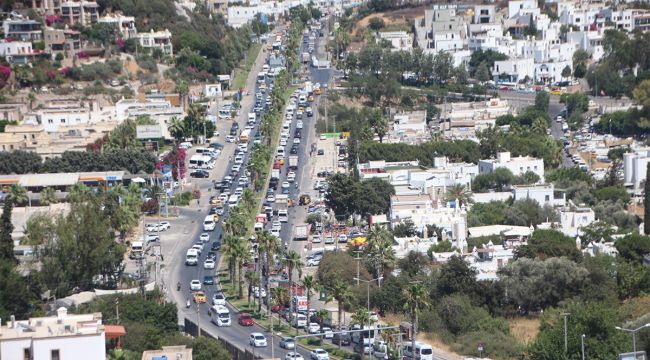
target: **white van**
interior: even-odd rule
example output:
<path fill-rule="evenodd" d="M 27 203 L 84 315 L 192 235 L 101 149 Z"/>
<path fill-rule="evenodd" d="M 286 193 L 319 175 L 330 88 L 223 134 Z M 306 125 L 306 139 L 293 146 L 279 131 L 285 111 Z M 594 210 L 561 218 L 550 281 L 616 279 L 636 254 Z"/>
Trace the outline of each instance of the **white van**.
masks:
<path fill-rule="evenodd" d="M 189 164 L 189 168 L 195 169 L 196 168 L 201 168 L 202 164 L 203 166 L 203 160 L 202 162 L 203 156 L 204 155 L 198 154 L 194 154 L 190 159 Z"/>
<path fill-rule="evenodd" d="M 239 196 L 234 194 L 230 196 L 228 200 L 228 205 L 231 207 L 237 206 L 239 203 Z"/>
<path fill-rule="evenodd" d="M 207 155 L 213 151 L 209 148 L 203 147 L 199 147 L 201 148 L 197 148 L 196 151 L 197 154 L 202 154 Z"/>
<path fill-rule="evenodd" d="M 427 344 L 416 341 L 415 348 L 415 358 L 422 360 L 433 360 L 433 351 L 431 346 Z M 404 350 L 404 358 L 413 358 L 412 343 L 410 342 L 405 345 Z"/>
<path fill-rule="evenodd" d="M 298 313 L 294 313 L 293 316 L 292 326 L 296 328 L 301 328 L 307 326 L 307 316 L 303 314 Z"/>
<path fill-rule="evenodd" d="M 221 305 L 214 305 L 211 309 L 210 313 L 211 317 L 211 321 L 219 327 L 224 327 L 231 326 L 230 312 L 225 306 Z"/>
<path fill-rule="evenodd" d="M 278 211 L 278 219 L 279 221 L 285 223 L 283 222 L 288 222 L 288 212 L 286 209 L 282 209 Z"/>
<path fill-rule="evenodd" d="M 262 68 L 262 69 L 264 72 L 268 72 L 269 68 L 269 65 L 268 64 L 264 64 Z"/>
<path fill-rule="evenodd" d="M 214 231 L 216 226 L 216 224 L 214 220 L 214 216 L 213 215 L 209 215 L 205 217 L 203 224 L 203 230 L 206 231 Z"/>
<path fill-rule="evenodd" d="M 283 156 L 285 155 L 285 151 L 284 147 L 280 146 L 278 146 L 276 150 L 276 155 L 279 156 Z"/>
<path fill-rule="evenodd" d="M 254 124 L 256 121 L 256 115 L 253 111 L 253 113 L 248 113 L 248 117 L 247 122 L 249 124 Z"/>
<path fill-rule="evenodd" d="M 189 266 L 196 266 L 198 263 L 198 252 L 195 248 L 191 248 L 187 250 L 185 264 Z"/>
<path fill-rule="evenodd" d="M 143 251 L 143 242 L 139 241 L 137 241 L 131 243 L 131 251 L 134 253 L 142 253 Z"/>

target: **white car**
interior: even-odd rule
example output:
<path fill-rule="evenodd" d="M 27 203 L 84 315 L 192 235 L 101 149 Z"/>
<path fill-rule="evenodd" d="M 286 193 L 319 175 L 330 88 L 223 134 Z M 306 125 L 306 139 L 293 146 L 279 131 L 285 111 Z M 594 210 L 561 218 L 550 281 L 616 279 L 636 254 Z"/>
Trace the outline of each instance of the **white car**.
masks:
<path fill-rule="evenodd" d="M 315 334 L 319 333 L 320 329 L 320 325 L 317 323 L 310 322 L 308 325 L 308 329 L 307 329 L 309 334 Z"/>
<path fill-rule="evenodd" d="M 163 221 L 158 224 L 158 227 L 160 231 L 164 231 L 170 229 L 171 226 L 169 222 L 167 221 Z"/>
<path fill-rule="evenodd" d="M 303 122 L 301 121 L 297 121 L 296 126 L 297 129 L 302 129 L 303 127 Z"/>
<path fill-rule="evenodd" d="M 261 333 L 255 332 L 256 333 L 251 333 L 249 339 L 249 344 L 253 346 L 254 347 L 266 347 L 267 345 L 267 340 L 265 336 Z"/>
<path fill-rule="evenodd" d="M 282 138 L 279 143 L 279 145 L 284 147 L 285 146 L 287 145 L 287 139 Z"/>
<path fill-rule="evenodd" d="M 313 350 L 310 353 L 310 358 L 313 360 L 329 360 L 329 355 L 324 349 L 318 348 Z"/>
<path fill-rule="evenodd" d="M 321 134 L 323 135 L 320 135 L 319 139 L 322 140 L 326 140 L 327 139 L 325 135 Z"/>
<path fill-rule="evenodd" d="M 272 229 L 271 231 L 271 235 L 276 236 L 274 237 L 280 238 L 280 229 Z"/>
<path fill-rule="evenodd" d="M 272 194 L 271 194 L 267 196 L 266 201 L 270 203 L 276 202 L 275 201 L 275 196 Z"/>
<path fill-rule="evenodd" d="M 204 269 L 209 270 L 214 269 L 215 267 L 215 261 L 211 259 L 207 259 L 204 263 Z"/>
<path fill-rule="evenodd" d="M 287 181 L 283 181 L 281 187 L 284 189 L 289 189 L 290 187 L 290 183 Z"/>
<path fill-rule="evenodd" d="M 304 360 L 304 359 L 301 354 L 294 352 L 293 352 L 286 354 L 286 355 L 284 359 L 287 360 Z"/>
<path fill-rule="evenodd" d="M 190 290 L 193 291 L 197 291 L 201 290 L 202 287 L 201 282 L 200 280 L 192 280 L 190 283 Z"/>
<path fill-rule="evenodd" d="M 195 244 L 191 247 L 194 249 L 196 249 L 199 255 L 202 253 L 204 247 L 203 244 Z"/>
<path fill-rule="evenodd" d="M 248 151 L 248 144 L 246 143 L 240 143 L 239 145 L 238 143 L 237 149 L 241 151 L 246 152 Z"/>
<path fill-rule="evenodd" d="M 290 182 L 294 182 L 295 180 L 296 175 L 295 172 L 291 171 L 287 174 L 287 181 Z"/>
<path fill-rule="evenodd" d="M 324 338 L 327 339 L 332 339 L 333 337 L 333 332 L 331 328 L 327 327 L 323 327 L 322 329 L 322 333 L 324 333 Z"/>
<path fill-rule="evenodd" d="M 226 142 L 230 143 L 234 143 L 236 140 L 236 138 L 235 137 L 231 135 L 227 135 L 226 138 Z"/>
<path fill-rule="evenodd" d="M 226 299 L 223 293 L 215 293 L 212 298 L 212 301 L 213 305 L 218 305 L 225 306 L 226 304 Z"/>
<path fill-rule="evenodd" d="M 293 144 L 300 144 L 301 141 L 299 137 L 298 139 L 297 137 L 293 139 Z"/>
<path fill-rule="evenodd" d="M 209 242 L 210 238 L 210 235 L 207 233 L 201 233 L 200 236 L 199 240 L 204 243 Z"/>
<path fill-rule="evenodd" d="M 159 231 L 160 228 L 158 224 L 147 224 L 146 227 L 146 231 L 149 232 L 154 232 Z"/>
<path fill-rule="evenodd" d="M 307 259 L 307 266 L 319 266 L 321 259 L 319 258 L 311 258 Z"/>

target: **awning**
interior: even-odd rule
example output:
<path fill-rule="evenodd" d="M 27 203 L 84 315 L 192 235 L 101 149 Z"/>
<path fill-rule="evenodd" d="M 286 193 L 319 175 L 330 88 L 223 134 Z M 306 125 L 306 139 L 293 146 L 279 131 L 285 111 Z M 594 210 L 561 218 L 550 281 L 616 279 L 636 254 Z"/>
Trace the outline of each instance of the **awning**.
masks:
<path fill-rule="evenodd" d="M 124 326 L 118 325 L 105 325 L 104 328 L 105 330 L 105 334 L 107 338 L 114 338 L 127 335 Z"/>
<path fill-rule="evenodd" d="M 79 175 L 75 173 L 60 173 L 58 174 L 26 174 L 21 176 L 19 182 L 20 185 L 27 188 L 30 187 L 39 187 L 62 186 L 69 186 L 73 185 L 77 183 L 79 179 Z"/>

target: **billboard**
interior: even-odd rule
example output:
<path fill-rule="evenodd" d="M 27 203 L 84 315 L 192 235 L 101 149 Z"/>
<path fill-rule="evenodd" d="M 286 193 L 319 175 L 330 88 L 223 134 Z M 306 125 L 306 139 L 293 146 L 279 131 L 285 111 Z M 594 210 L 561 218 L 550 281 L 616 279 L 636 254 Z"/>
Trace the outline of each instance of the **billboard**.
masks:
<path fill-rule="evenodd" d="M 136 135 L 137 139 L 155 139 L 162 138 L 162 130 L 159 124 L 155 125 L 138 125 L 136 128 Z"/>

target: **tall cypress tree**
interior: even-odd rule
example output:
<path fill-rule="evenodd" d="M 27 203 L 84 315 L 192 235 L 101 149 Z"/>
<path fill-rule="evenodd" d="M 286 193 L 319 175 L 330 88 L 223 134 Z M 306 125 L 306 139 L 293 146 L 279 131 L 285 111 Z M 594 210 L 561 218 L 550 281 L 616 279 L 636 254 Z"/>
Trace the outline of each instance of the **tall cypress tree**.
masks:
<path fill-rule="evenodd" d="M 16 258 L 15 258 L 13 241 L 11 235 L 13 231 L 13 226 L 11 220 L 11 216 L 13 208 L 13 201 L 7 198 L 5 198 L 2 215 L 0 217 L 0 260 L 10 260 L 16 263 Z"/>
<path fill-rule="evenodd" d="M 650 235 L 650 178 L 650 164 L 648 162 L 646 172 L 646 180 L 644 188 L 645 193 L 644 202 L 644 232 L 646 235 Z"/>

